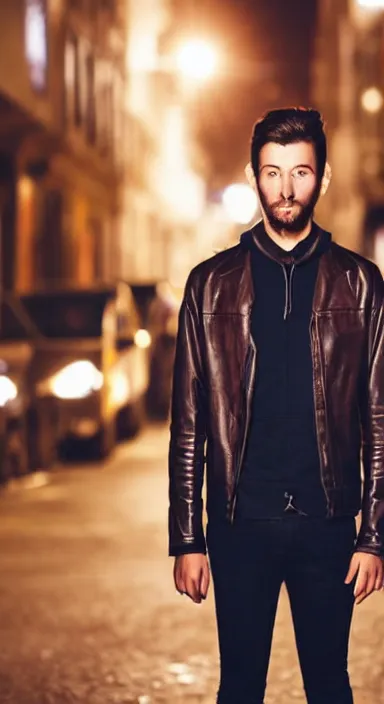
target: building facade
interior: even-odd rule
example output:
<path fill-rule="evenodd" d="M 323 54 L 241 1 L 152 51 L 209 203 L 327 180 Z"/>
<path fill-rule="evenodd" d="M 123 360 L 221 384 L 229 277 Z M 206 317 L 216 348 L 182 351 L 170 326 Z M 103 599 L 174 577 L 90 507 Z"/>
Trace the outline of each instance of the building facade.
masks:
<path fill-rule="evenodd" d="M 121 146 L 124 128 L 125 40 L 125 12 L 118 0 L 7 0 L 0 4 L 0 178 L 3 268 L 1 285 L 23 291 L 55 285 L 89 285 L 105 277 L 113 264 L 105 256 L 113 257 L 113 249 L 107 243 L 113 239 L 120 203 L 120 186 L 123 170 Z"/>
<path fill-rule="evenodd" d="M 383 249 L 384 223 L 384 2 L 368 2 L 364 0 L 324 0 L 318 3 L 316 42 L 312 76 L 313 102 L 323 113 L 326 123 L 329 147 L 329 158 L 333 173 L 333 183 L 319 210 L 321 221 L 333 231 L 335 238 L 342 243 L 378 261 L 379 265 L 384 269 Z"/>

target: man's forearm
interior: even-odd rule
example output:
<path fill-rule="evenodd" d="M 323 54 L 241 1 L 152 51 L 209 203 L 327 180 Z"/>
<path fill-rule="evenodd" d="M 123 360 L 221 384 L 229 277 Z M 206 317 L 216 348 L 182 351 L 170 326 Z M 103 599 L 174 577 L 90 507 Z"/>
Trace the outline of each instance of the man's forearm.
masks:
<path fill-rule="evenodd" d="M 206 399 L 202 345 L 203 331 L 196 298 L 191 281 L 186 286 L 186 292 L 180 312 L 175 361 L 172 400 L 172 415 L 169 460 L 169 555 L 175 555 L 206 551 L 202 522 L 203 503 L 202 498 L 202 491 L 204 476 L 204 446 L 206 438 Z"/>

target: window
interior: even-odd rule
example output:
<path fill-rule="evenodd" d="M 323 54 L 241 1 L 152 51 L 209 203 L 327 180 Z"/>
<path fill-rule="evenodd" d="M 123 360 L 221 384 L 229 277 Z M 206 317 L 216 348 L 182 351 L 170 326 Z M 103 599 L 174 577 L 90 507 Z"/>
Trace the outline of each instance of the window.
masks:
<path fill-rule="evenodd" d="M 46 191 L 42 194 L 42 198 L 40 218 L 40 224 L 36 246 L 36 269 L 39 281 L 45 282 L 55 280 L 59 280 L 63 278 L 65 273 L 65 257 L 63 237 L 63 197 L 60 191 L 51 189 Z"/>
<path fill-rule="evenodd" d="M 104 243 L 103 232 L 103 224 L 98 218 L 92 218 L 88 220 L 88 225 L 93 241 L 93 245 L 92 249 L 93 255 L 93 276 L 96 281 L 103 279 L 103 247 Z"/>
<path fill-rule="evenodd" d="M 5 300 L 1 299 L 0 306 L 0 340 L 26 340 L 34 336 L 36 331 L 33 324 L 18 297 L 7 292 L 4 296 Z"/>
<path fill-rule="evenodd" d="M 119 69 L 115 65 L 112 78 L 111 95 L 111 129 L 114 148 L 113 149 L 115 163 L 121 166 L 124 160 L 125 130 L 124 90 L 124 79 Z"/>
<path fill-rule="evenodd" d="M 93 55 L 89 52 L 86 56 L 85 64 L 86 82 L 86 136 L 88 141 L 92 144 L 94 144 L 96 140 L 96 122 L 95 99 L 95 61 Z"/>
<path fill-rule="evenodd" d="M 81 125 L 82 119 L 80 84 L 79 45 L 78 38 L 74 35 L 70 35 L 67 40 L 65 50 L 65 92 L 66 118 L 68 122 L 77 126 Z"/>
<path fill-rule="evenodd" d="M 68 124 L 81 128 L 86 141 L 91 145 L 95 145 L 103 156 L 110 155 L 117 164 L 121 164 L 123 158 L 122 147 L 124 140 L 124 77 L 119 67 L 110 59 L 95 55 L 87 39 L 77 36 L 71 32 L 67 37 L 65 48 L 65 116 Z"/>
<path fill-rule="evenodd" d="M 28 64 L 31 83 L 34 89 L 38 91 L 45 90 L 47 86 L 48 52 L 47 43 L 47 26 L 46 7 L 45 0 L 26 0 L 25 7 L 25 53 Z"/>
<path fill-rule="evenodd" d="M 113 127 L 112 122 L 113 107 L 112 102 L 113 98 L 111 80 L 111 66 L 109 62 L 102 60 L 97 61 L 96 72 L 97 77 L 96 86 L 96 102 L 97 140 L 100 150 L 103 155 L 110 153 L 111 149 Z"/>
<path fill-rule="evenodd" d="M 44 335 L 50 338 L 91 338 L 100 337 L 102 333 L 102 324 L 104 311 L 108 301 L 114 296 L 115 292 L 113 288 L 97 291 L 59 291 L 55 293 L 43 294 L 32 294 L 23 296 L 22 301 L 38 330 Z"/>

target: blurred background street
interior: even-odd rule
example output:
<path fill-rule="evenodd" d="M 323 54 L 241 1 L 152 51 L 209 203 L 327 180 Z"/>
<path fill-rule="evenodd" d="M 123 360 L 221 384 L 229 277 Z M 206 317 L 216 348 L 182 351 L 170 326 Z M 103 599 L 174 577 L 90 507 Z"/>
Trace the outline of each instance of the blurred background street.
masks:
<path fill-rule="evenodd" d="M 335 240 L 373 259 L 384 272 L 384 0 L 268 0 L 101 0 L 3 0 L 0 9 L 0 483 L 52 466 L 57 459 L 107 458 L 117 443 L 136 436 L 149 420 L 167 420 L 178 312 L 188 272 L 200 261 L 238 241 L 241 232 L 261 217 L 255 192 L 247 182 L 245 173 L 253 124 L 266 110 L 286 105 L 305 105 L 319 108 L 325 119 L 333 184 L 315 213 L 320 225 L 332 231 Z"/>
<path fill-rule="evenodd" d="M 195 605 L 175 592 L 172 580 L 173 560 L 166 556 L 167 534 L 166 527 L 167 489 L 165 471 L 168 430 L 162 426 L 148 428 L 141 438 L 120 448 L 109 462 L 72 467 L 70 471 L 59 467 L 48 476 L 49 483 L 39 488 L 11 487 L 0 495 L 0 643 L 0 701 L 8 704 L 102 704 L 132 702 L 151 704 L 156 702 L 210 704 L 214 701 L 218 672 L 213 597 L 211 590 L 206 604 Z M 351 673 L 356 695 L 355 704 L 380 704 L 384 702 L 382 645 L 384 636 L 384 617 L 381 594 L 376 594 L 357 609 L 351 647 Z M 304 704 L 288 604 L 283 591 L 277 619 L 266 704 Z"/>
<path fill-rule="evenodd" d="M 244 174 L 253 124 L 265 111 L 282 106 L 311 106 L 320 110 L 325 119 L 333 181 L 315 216 L 339 243 L 373 259 L 384 273 L 384 0 L 55 0 L 0 0 L 0 690 L 0 704 L 106 704 L 110 702 L 213 702 L 218 670 L 212 596 L 199 608 L 174 593 L 166 536 L 166 448 L 172 372 L 179 306 L 188 272 L 200 261 L 237 242 L 241 233 L 261 217 L 257 199 Z M 359 608 L 354 628 L 351 667 L 357 704 L 384 702 L 384 619 L 380 594 Z M 268 704 L 286 704 L 303 699 L 286 600 L 283 593 L 271 669 Z"/>

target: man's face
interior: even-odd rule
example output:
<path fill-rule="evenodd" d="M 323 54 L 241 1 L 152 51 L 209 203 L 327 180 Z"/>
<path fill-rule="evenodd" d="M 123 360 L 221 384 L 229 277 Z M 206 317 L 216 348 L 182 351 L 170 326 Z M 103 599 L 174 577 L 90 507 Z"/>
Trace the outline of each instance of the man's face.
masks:
<path fill-rule="evenodd" d="M 316 154 L 313 144 L 305 142 L 292 143 L 284 146 L 274 142 L 269 142 L 261 149 L 259 157 L 259 167 L 257 177 L 257 186 L 262 207 L 271 226 L 278 232 L 285 231 L 292 233 L 300 232 L 304 229 L 312 217 L 314 208 L 318 199 L 321 185 L 317 173 Z"/>

